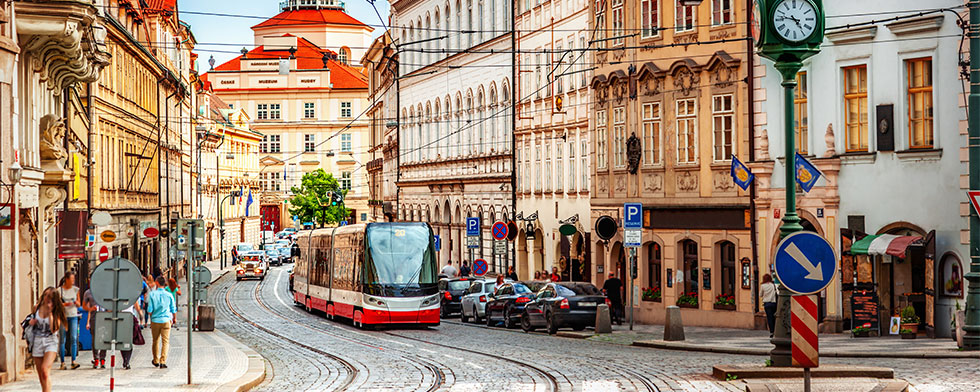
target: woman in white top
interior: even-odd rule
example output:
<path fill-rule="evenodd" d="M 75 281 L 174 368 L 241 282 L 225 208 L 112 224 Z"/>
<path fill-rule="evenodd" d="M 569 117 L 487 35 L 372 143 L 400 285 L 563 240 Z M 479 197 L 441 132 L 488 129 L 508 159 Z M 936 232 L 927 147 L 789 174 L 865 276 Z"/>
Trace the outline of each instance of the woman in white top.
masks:
<path fill-rule="evenodd" d="M 37 372 L 42 391 L 47 392 L 51 391 L 50 371 L 59 349 L 58 331 L 67 323 L 63 306 L 59 296 L 54 287 L 49 287 L 43 291 L 37 304 L 24 329 L 24 335 L 28 342 L 28 348 L 34 360 L 34 365 Z"/>
<path fill-rule="evenodd" d="M 765 274 L 762 279 L 762 283 L 760 286 L 760 298 L 766 314 L 768 328 L 770 332 L 770 337 L 773 336 L 775 325 L 775 315 L 777 308 L 777 289 L 770 274 Z"/>
<path fill-rule="evenodd" d="M 75 276 L 74 272 L 69 271 L 62 278 L 57 291 L 60 296 L 64 309 L 67 323 L 62 326 L 59 339 L 61 344 L 59 352 L 61 361 L 60 369 L 65 371 L 66 367 L 65 361 L 66 351 L 70 352 L 71 356 L 71 369 L 77 369 L 80 365 L 76 362 L 77 356 L 80 315 L 78 311 L 78 307 L 81 303 L 80 293 L 79 288 L 74 286 L 75 280 Z"/>

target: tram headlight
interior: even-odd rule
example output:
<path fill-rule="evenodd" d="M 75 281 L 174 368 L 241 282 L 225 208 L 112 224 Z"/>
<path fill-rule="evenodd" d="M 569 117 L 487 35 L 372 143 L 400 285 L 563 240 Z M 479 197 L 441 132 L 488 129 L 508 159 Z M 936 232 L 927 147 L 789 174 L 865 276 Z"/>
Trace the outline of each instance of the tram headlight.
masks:
<path fill-rule="evenodd" d="M 439 297 L 438 295 L 434 295 L 424 299 L 421 305 L 424 307 L 426 306 L 430 306 L 438 303 L 439 301 Z"/>
<path fill-rule="evenodd" d="M 385 302 L 382 300 L 378 298 L 370 296 L 367 296 L 366 299 L 368 303 L 378 306 L 386 306 Z"/>

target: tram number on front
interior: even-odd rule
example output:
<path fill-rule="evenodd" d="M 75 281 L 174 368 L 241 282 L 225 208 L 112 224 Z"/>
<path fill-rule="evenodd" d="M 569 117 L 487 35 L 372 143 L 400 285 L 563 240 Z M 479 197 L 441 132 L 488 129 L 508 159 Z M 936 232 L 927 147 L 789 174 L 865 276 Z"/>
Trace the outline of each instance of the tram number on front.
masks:
<path fill-rule="evenodd" d="M 404 237 L 406 234 L 405 230 L 399 229 L 395 230 L 394 231 L 394 235 L 397 237 Z"/>

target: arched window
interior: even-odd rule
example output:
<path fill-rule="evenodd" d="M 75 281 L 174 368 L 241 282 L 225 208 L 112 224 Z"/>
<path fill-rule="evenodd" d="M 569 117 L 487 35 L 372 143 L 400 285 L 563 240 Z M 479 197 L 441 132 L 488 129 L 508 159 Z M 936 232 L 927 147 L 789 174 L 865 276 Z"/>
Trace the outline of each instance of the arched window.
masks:
<path fill-rule="evenodd" d="M 461 1 L 457 0 L 456 5 L 456 15 L 454 27 L 456 31 L 455 37 L 456 36 L 455 42 L 456 46 L 455 50 L 461 50 L 462 46 L 462 30 L 464 29 L 462 26 L 462 6 Z"/>
<path fill-rule="evenodd" d="M 444 112 L 442 120 L 445 124 L 445 128 L 444 135 L 441 135 L 441 139 L 443 154 L 443 156 L 448 158 L 450 155 L 451 138 L 450 133 L 452 132 L 453 128 L 451 120 L 453 111 L 452 110 L 450 97 L 447 95 L 444 100 Z"/>
<path fill-rule="evenodd" d="M 412 45 L 406 45 L 405 49 L 406 49 L 405 55 L 406 55 L 408 67 L 408 72 L 413 72 L 416 68 L 416 55 L 412 50 Z M 417 40 L 415 33 L 414 22 L 409 27 L 409 42 L 413 42 Z"/>
<path fill-rule="evenodd" d="M 422 45 L 426 50 L 424 55 L 425 63 L 428 64 L 432 63 L 431 54 L 431 50 L 433 43 L 432 41 L 428 41 Z M 424 35 L 425 39 L 429 39 L 433 36 L 431 28 L 431 18 L 427 13 L 426 18 Z"/>
<path fill-rule="evenodd" d="M 495 0 L 489 0 L 489 9 L 488 7 L 490 20 L 489 26 L 490 32 L 490 38 L 496 37 L 499 33 L 497 27 L 496 15 L 497 13 L 495 5 L 496 5 Z"/>
<path fill-rule="evenodd" d="M 660 244 L 653 242 L 647 245 L 647 283 L 648 287 L 654 289 L 655 291 L 659 291 L 661 287 L 662 255 L 662 250 Z"/>
<path fill-rule="evenodd" d="M 408 63 L 407 59 L 407 55 L 399 55 L 399 75 L 405 75 L 407 72 L 407 68 L 406 64 Z M 402 30 L 401 39 L 401 43 L 407 42 L 407 35 L 403 25 Z"/>
<path fill-rule="evenodd" d="M 471 32 L 467 35 L 467 48 L 474 46 L 473 45 L 473 37 L 476 33 L 473 33 L 474 28 L 473 17 L 473 7 L 472 0 L 467 0 L 466 28 L 468 30 Z"/>
<path fill-rule="evenodd" d="M 689 239 L 681 241 L 680 246 L 682 254 L 683 270 L 682 269 L 684 285 L 683 286 L 684 293 L 681 295 L 691 295 L 698 296 L 698 279 L 699 274 L 698 267 L 699 263 L 698 254 L 698 243 Z"/>
<path fill-rule="evenodd" d="M 472 93 L 468 93 L 466 98 L 465 109 L 465 124 L 462 126 L 465 127 L 465 136 L 464 143 L 469 147 L 466 149 L 471 155 L 474 151 L 473 134 L 473 100 Z"/>
<path fill-rule="evenodd" d="M 734 296 L 736 284 L 736 266 L 735 262 L 736 256 L 735 254 L 736 250 L 735 246 L 732 242 L 724 241 L 718 244 L 718 249 L 720 273 L 719 277 L 721 286 L 721 294 Z"/>
<path fill-rule="evenodd" d="M 350 53 L 350 49 L 349 48 L 345 46 L 340 48 L 338 54 L 338 61 L 341 63 L 346 65 L 349 64 Z"/>
<path fill-rule="evenodd" d="M 434 108 L 433 115 L 431 119 L 433 127 L 431 131 L 433 136 L 434 144 L 432 147 L 434 151 L 433 158 L 439 157 L 442 153 L 440 147 L 443 141 L 441 139 L 441 125 L 440 104 L 440 100 L 437 98 L 434 103 Z M 436 215 L 438 218 L 438 213 Z"/>
<path fill-rule="evenodd" d="M 477 142 L 478 144 L 476 149 L 478 153 L 483 153 L 486 151 L 485 120 L 486 110 L 483 92 L 481 89 L 478 93 L 477 103 L 478 107 L 477 127 Z"/>
<path fill-rule="evenodd" d="M 455 101 L 456 112 L 455 113 L 455 124 L 454 128 L 450 130 L 455 136 L 455 143 L 454 156 L 460 156 L 462 152 L 462 132 L 461 128 L 462 126 L 463 112 L 461 102 L 461 96 L 457 94 Z"/>
<path fill-rule="evenodd" d="M 498 128 L 497 126 L 499 119 L 495 117 L 489 120 L 490 149 L 499 152 L 500 148 L 498 145 L 498 134 L 497 136 Z M 490 96 L 488 111 L 489 115 L 493 116 L 496 110 L 497 106 L 496 86 L 492 85 L 489 92 Z"/>
<path fill-rule="evenodd" d="M 451 42 L 449 38 L 451 33 L 452 28 L 450 21 L 451 16 L 450 7 L 450 3 L 447 1 L 445 5 L 445 10 L 444 14 L 445 20 L 445 26 L 444 35 L 447 37 L 445 41 L 444 45 L 448 46 Z M 445 53 L 444 57 L 448 57 L 450 53 Z"/>

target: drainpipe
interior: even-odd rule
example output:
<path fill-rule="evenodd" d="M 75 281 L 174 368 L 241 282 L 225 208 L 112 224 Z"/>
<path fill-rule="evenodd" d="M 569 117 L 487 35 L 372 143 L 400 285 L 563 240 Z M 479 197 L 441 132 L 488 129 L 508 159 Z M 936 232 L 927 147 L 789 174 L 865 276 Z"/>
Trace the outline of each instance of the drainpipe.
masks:
<path fill-rule="evenodd" d="M 750 237 L 752 256 L 752 277 L 751 282 L 752 304 L 753 313 L 760 311 L 758 289 L 759 262 L 758 255 L 757 230 L 757 211 L 756 202 L 757 194 L 756 181 L 750 182 Z M 755 141 L 754 96 L 754 67 L 755 43 L 751 33 L 747 31 L 746 49 L 747 47 L 747 90 L 749 146 L 749 162 L 755 162 Z M 752 9 L 754 0 L 747 0 L 747 9 Z"/>
<path fill-rule="evenodd" d="M 517 80 L 518 72 L 516 64 L 517 59 L 516 26 L 516 8 L 517 2 L 516 0 L 511 3 L 511 29 L 510 33 L 511 43 L 511 69 L 512 73 L 510 94 L 511 106 L 511 171 L 511 219 L 516 218 L 517 211 L 516 206 L 517 202 L 516 181 L 516 126 L 517 120 L 516 116 Z M 516 259 L 516 241 L 508 241 L 512 242 L 510 259 L 510 266 L 517 272 Z"/>
<path fill-rule="evenodd" d="M 980 109 L 980 61 L 976 61 L 980 56 L 980 0 L 969 0 L 969 27 L 968 31 L 970 42 L 970 92 L 968 98 L 968 142 L 969 161 L 968 168 L 970 190 L 980 189 L 980 174 L 977 169 L 980 164 Z M 971 210 L 969 220 L 970 248 L 970 261 L 969 272 L 965 276 L 969 283 L 967 292 L 964 330 L 966 334 L 963 340 L 964 349 L 973 350 L 980 350 L 980 221 L 977 211 Z"/>

